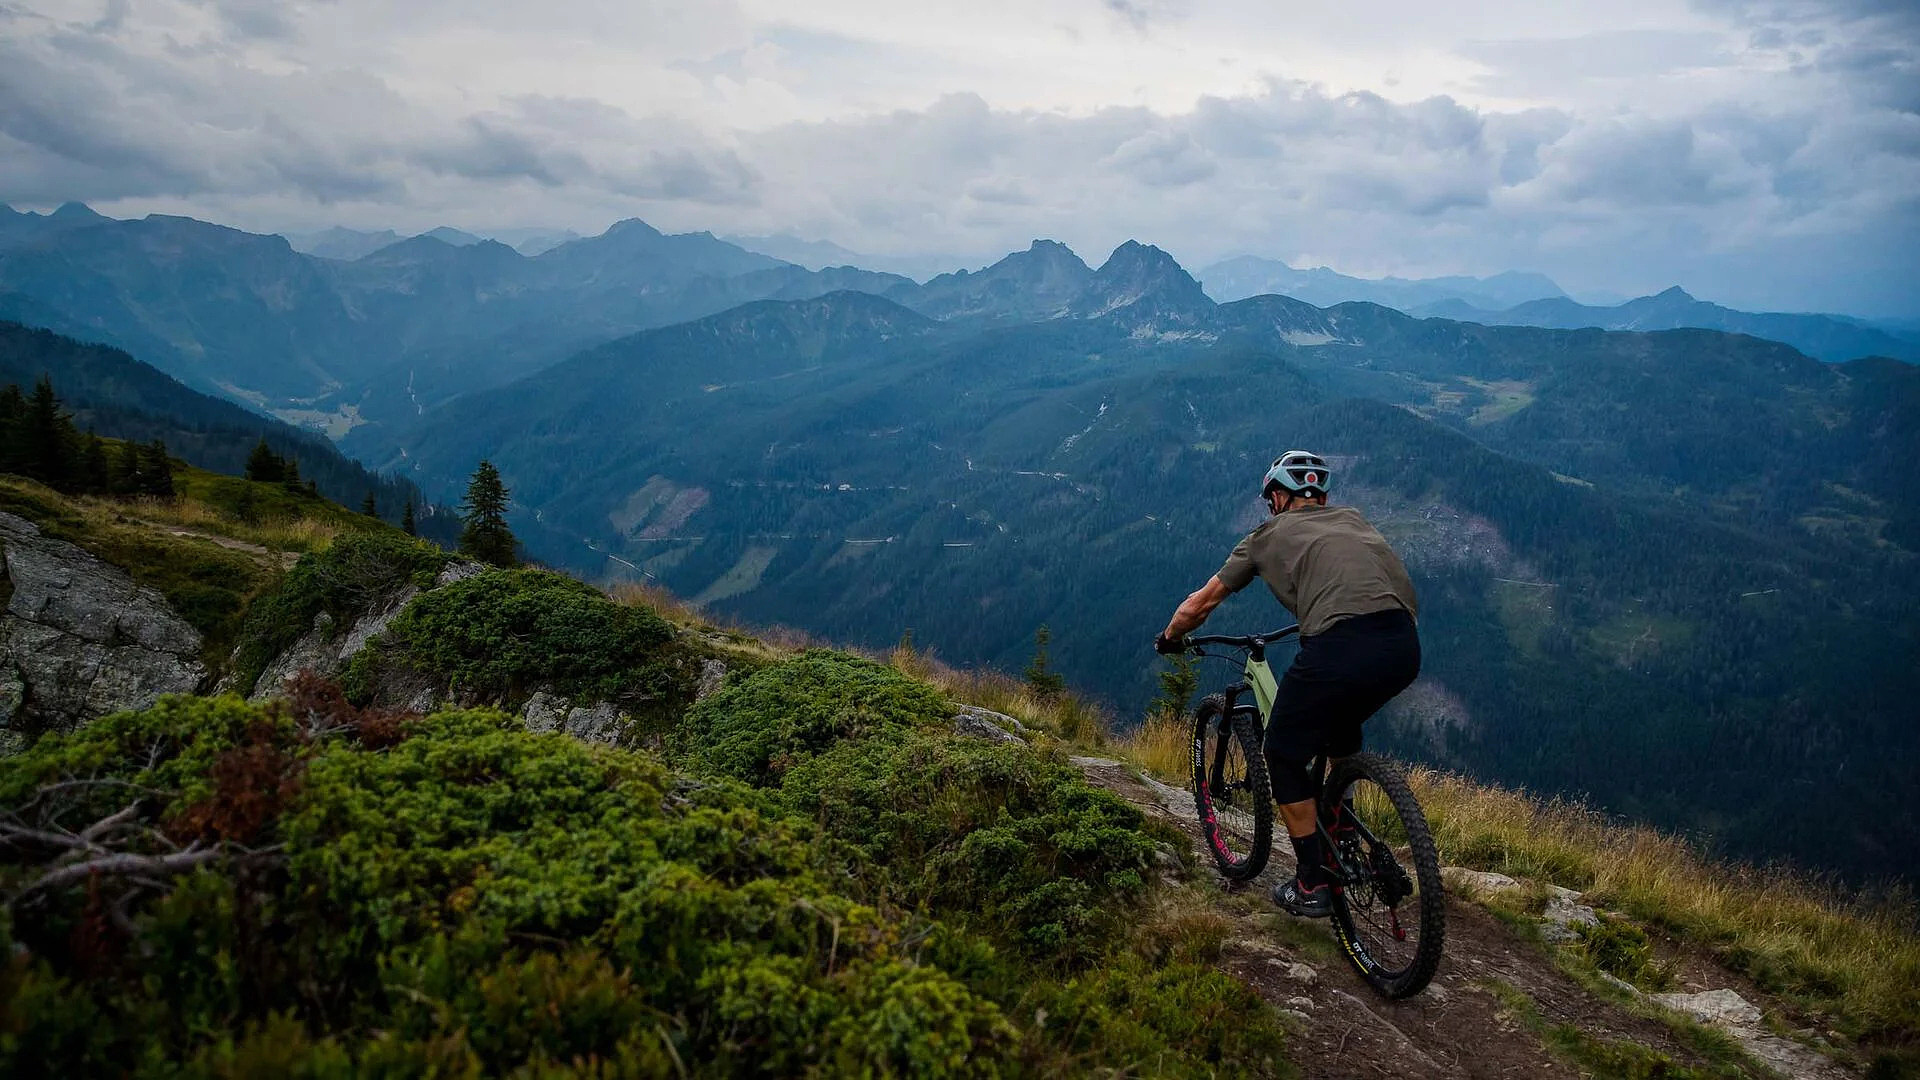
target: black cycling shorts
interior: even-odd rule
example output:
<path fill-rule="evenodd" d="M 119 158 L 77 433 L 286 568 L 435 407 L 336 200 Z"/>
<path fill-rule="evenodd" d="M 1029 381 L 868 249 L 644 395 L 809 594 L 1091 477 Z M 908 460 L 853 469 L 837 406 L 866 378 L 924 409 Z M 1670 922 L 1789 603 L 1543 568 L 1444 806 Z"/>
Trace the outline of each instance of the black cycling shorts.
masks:
<path fill-rule="evenodd" d="M 1421 650 L 1414 619 L 1404 610 L 1395 609 L 1341 619 L 1322 633 L 1301 639 L 1300 651 L 1279 682 L 1275 705 L 1267 726 L 1264 748 L 1275 799 L 1284 804 L 1317 796 L 1306 768 L 1315 756 L 1343 757 L 1361 750 L 1363 723 L 1415 680 L 1420 670 Z"/>

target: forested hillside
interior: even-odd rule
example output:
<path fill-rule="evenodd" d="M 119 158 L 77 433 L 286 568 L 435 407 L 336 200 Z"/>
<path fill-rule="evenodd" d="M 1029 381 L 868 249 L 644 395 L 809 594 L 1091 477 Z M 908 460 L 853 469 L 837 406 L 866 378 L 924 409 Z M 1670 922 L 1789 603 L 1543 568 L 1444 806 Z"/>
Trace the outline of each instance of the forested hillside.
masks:
<path fill-rule="evenodd" d="M 1322 309 L 1273 297 L 1213 308 L 1171 261 L 1139 247 L 1072 305 L 1089 314 L 1022 323 L 932 322 L 878 298 L 845 292 L 805 303 L 757 305 L 608 345 L 497 393 L 474 395 L 424 419 L 404 442 L 425 479 L 446 482 L 482 451 L 500 465 L 522 508 L 522 535 L 542 556 L 598 575 L 647 575 L 719 611 L 879 646 L 911 631 L 953 660 L 1019 666 L 1044 621 L 1063 672 L 1133 715 L 1151 693 L 1155 664 L 1145 642 L 1257 517 L 1256 480 L 1274 452 L 1303 444 L 1336 456 L 1343 487 L 1406 552 L 1423 593 L 1428 675 L 1380 732 L 1399 751 L 1545 790 L 1592 793 L 1606 808 L 1700 831 L 1749 856 L 1781 855 L 1867 875 L 1895 872 L 1920 843 L 1903 803 L 1915 793 L 1901 757 L 1916 748 L 1906 708 L 1916 685 L 1915 502 L 1905 463 L 1916 454 L 1916 370 L 1900 364 L 1823 365 L 1782 346 L 1721 334 L 1564 332 L 1416 320 L 1367 304 Z M 1229 627 L 1285 621 L 1272 602 L 1249 591 L 1215 617 Z"/>
<path fill-rule="evenodd" d="M 452 519 L 429 504 L 412 481 L 375 473 L 344 455 L 325 438 L 194 391 L 117 349 L 83 343 L 46 331 L 0 321 L 0 384 L 13 384 L 29 391 L 42 376 L 53 378 L 58 395 L 77 429 L 136 443 L 162 442 L 170 453 L 209 471 L 234 475 L 244 473 L 248 457 L 262 440 L 280 456 L 296 461 L 301 476 L 313 482 L 320 493 L 337 502 L 358 507 L 371 494 L 382 517 L 397 525 L 408 502 L 413 502 L 425 533 L 450 540 Z"/>

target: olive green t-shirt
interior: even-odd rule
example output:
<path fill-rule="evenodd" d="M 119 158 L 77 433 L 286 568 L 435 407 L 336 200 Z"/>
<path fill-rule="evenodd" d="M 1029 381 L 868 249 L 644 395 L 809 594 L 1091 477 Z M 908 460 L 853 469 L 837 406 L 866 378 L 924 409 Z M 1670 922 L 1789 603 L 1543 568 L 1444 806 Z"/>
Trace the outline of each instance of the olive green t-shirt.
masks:
<path fill-rule="evenodd" d="M 1237 545 L 1216 576 L 1235 593 L 1259 576 L 1266 583 L 1278 601 L 1298 619 L 1303 637 L 1321 633 L 1342 618 L 1398 608 L 1417 615 L 1415 592 L 1403 563 L 1384 539 L 1355 508 L 1344 506 L 1303 506 L 1269 518 Z"/>

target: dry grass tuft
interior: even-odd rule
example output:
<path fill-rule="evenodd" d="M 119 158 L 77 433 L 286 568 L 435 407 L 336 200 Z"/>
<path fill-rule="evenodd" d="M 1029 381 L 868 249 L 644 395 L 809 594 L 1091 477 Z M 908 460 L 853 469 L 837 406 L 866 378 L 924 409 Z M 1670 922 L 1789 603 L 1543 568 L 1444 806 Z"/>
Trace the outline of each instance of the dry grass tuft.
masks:
<path fill-rule="evenodd" d="M 1112 748 L 1116 755 L 1138 767 L 1145 772 L 1169 783 L 1183 785 L 1192 779 L 1192 717 L 1160 709 L 1150 713 L 1139 727 L 1116 738 Z"/>
<path fill-rule="evenodd" d="M 183 495 L 169 501 L 156 498 L 113 499 L 89 496 L 73 498 L 74 505 L 92 523 L 132 520 L 150 526 L 206 536 L 215 536 L 250 544 L 276 552 L 310 552 L 326 548 L 341 531 L 337 524 L 303 516 L 275 516 L 247 522 L 203 501 Z"/>
<path fill-rule="evenodd" d="M 1910 897 L 1896 896 L 1869 903 L 1807 876 L 1712 861 L 1681 839 L 1647 827 L 1619 824 L 1575 803 L 1548 801 L 1422 768 L 1409 771 L 1446 861 L 1580 889 L 1596 900 L 1711 951 L 1719 960 L 1843 1033 L 1870 1043 L 1908 1043 L 1920 1036 L 1920 924 Z"/>
<path fill-rule="evenodd" d="M 1104 708 L 1068 692 L 1039 695 L 1024 681 L 994 670 L 952 667 L 937 659 L 929 650 L 918 650 L 905 641 L 888 652 L 882 659 L 903 673 L 933 684 L 954 700 L 1011 715 L 1024 724 L 1089 749 L 1104 749 L 1111 739 L 1112 715 Z"/>

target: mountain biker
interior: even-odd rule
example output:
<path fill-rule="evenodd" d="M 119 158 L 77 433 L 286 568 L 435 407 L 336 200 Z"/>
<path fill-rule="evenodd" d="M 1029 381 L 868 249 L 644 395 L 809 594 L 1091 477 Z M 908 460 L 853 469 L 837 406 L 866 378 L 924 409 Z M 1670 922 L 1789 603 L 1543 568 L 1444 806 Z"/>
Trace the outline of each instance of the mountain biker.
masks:
<path fill-rule="evenodd" d="M 1219 572 L 1181 604 L 1155 642 L 1156 651 L 1167 654 L 1182 652 L 1186 636 L 1201 625 L 1221 602 L 1259 576 L 1300 624 L 1300 652 L 1280 681 L 1264 744 L 1271 785 L 1296 855 L 1297 876 L 1273 889 L 1273 902 L 1294 915 L 1321 918 L 1331 913 L 1331 888 L 1323 842 L 1316 828 L 1317 779 L 1308 766 L 1321 753 L 1334 760 L 1360 751 L 1363 722 L 1415 680 L 1420 668 L 1416 594 L 1403 564 L 1379 532 L 1353 507 L 1327 505 L 1332 475 L 1321 455 L 1292 449 L 1273 461 L 1261 489 L 1272 515 L 1237 544 Z"/>

